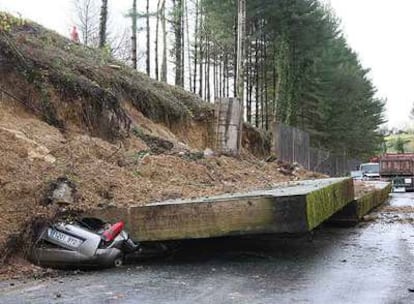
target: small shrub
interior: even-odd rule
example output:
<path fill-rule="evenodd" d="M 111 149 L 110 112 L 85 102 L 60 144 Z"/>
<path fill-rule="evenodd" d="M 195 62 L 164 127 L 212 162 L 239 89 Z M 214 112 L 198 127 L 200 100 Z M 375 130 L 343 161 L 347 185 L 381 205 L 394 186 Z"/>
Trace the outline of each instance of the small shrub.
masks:
<path fill-rule="evenodd" d="M 21 18 L 15 17 L 4 12 L 0 12 L 0 32 L 8 32 L 15 26 L 22 26 L 26 24 L 25 20 Z"/>

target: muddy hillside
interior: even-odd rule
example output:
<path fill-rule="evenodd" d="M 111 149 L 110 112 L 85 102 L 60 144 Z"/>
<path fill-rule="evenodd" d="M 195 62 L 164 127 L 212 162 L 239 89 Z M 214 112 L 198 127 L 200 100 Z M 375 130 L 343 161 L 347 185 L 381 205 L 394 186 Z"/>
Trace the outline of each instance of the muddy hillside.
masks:
<path fill-rule="evenodd" d="M 276 182 L 316 177 L 313 173 L 307 172 L 299 167 L 280 163 L 274 157 L 268 158 L 269 146 L 268 137 L 249 126 L 245 126 L 244 149 L 240 158 L 234 158 L 214 153 L 214 107 L 179 88 L 157 82 L 113 59 L 107 52 L 84 47 L 38 25 L 0 12 L 0 22 L 9 25 L 0 31 L 0 228 L 0 248 L 9 252 L 18 245 L 22 231 L 34 218 L 51 217 L 59 211 L 71 209 L 78 211 L 110 205 L 142 204 L 176 198 L 185 198 L 271 187 Z M 58 209 L 52 194 L 60 183 L 68 184 L 72 192 L 71 201 Z"/>

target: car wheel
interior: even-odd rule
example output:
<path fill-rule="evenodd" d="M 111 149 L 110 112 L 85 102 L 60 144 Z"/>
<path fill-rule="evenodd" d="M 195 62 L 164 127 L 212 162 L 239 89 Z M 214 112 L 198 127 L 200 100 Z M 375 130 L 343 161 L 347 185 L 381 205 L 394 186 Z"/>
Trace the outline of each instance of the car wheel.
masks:
<path fill-rule="evenodd" d="M 115 267 L 117 268 L 122 266 L 123 264 L 123 258 L 121 257 L 119 257 L 115 259 L 113 263 L 114 267 Z"/>

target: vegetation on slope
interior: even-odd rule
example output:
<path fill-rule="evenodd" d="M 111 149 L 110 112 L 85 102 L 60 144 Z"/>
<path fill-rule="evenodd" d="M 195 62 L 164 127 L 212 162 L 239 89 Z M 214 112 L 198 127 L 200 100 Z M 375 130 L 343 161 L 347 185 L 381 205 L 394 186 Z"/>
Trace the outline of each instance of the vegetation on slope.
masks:
<path fill-rule="evenodd" d="M 115 60 L 103 49 L 93 49 L 75 43 L 35 23 L 20 20 L 5 13 L 0 13 L 0 51 L 1 73 L 8 76 L 3 78 L 2 88 L 39 114 L 49 123 L 63 130 L 70 119 L 77 116 L 81 125 L 89 130 L 91 134 L 112 140 L 129 131 L 131 122 L 122 105 L 124 101 L 132 103 L 138 110 L 151 120 L 162 123 L 169 127 L 184 123 L 192 118 L 205 117 L 209 111 L 209 106 L 183 90 L 155 81 Z M 24 83 L 17 90 L 13 90 L 15 79 L 9 76 L 15 74 Z"/>

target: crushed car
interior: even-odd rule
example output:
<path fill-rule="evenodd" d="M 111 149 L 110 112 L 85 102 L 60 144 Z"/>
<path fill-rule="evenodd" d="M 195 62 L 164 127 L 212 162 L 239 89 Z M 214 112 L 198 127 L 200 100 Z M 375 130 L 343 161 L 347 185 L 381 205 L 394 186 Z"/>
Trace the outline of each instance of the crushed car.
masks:
<path fill-rule="evenodd" d="M 46 226 L 41 229 L 29 257 L 32 262 L 44 267 L 59 268 L 99 268 L 120 267 L 126 259 L 127 255 L 138 256 L 144 256 L 148 253 L 144 246 L 130 239 L 129 235 L 124 229 L 124 222 L 121 221 L 114 224 L 105 223 L 99 219 L 93 218 L 85 218 L 68 222 L 64 221 L 60 221 Z M 159 255 L 163 253 L 168 249 L 164 246 L 158 246 L 154 247 L 153 245 L 149 253 Z"/>

